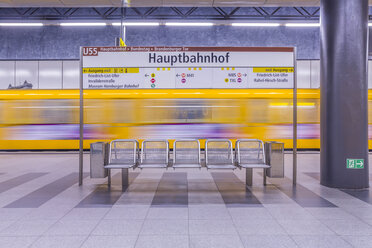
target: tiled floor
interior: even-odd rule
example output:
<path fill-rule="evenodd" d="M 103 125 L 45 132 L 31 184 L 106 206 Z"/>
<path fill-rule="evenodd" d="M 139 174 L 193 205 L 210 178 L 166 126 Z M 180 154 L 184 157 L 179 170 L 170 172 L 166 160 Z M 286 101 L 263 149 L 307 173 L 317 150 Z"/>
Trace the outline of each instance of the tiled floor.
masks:
<path fill-rule="evenodd" d="M 286 153 L 286 179 L 269 179 L 266 188 L 262 184 L 262 174 L 260 170 L 254 171 L 254 186 L 246 189 L 244 184 L 245 178 L 245 171 L 209 171 L 196 169 L 182 170 L 141 170 L 130 171 L 130 186 L 123 192 L 121 187 L 119 170 L 113 177 L 113 185 L 111 189 L 107 188 L 106 179 L 89 179 L 89 154 L 85 158 L 85 179 L 82 188 L 77 185 L 78 155 L 69 153 L 39 153 L 35 154 L 15 153 L 0 153 L 0 247 L 69 247 L 138 247 L 160 248 L 175 247 L 229 247 L 233 248 L 244 247 L 309 247 L 313 248 L 330 247 L 372 247 L 372 191 L 350 191 L 327 188 L 319 185 L 319 153 L 304 153 L 299 155 L 298 160 L 299 168 L 298 185 L 294 188 L 291 183 L 291 155 Z"/>

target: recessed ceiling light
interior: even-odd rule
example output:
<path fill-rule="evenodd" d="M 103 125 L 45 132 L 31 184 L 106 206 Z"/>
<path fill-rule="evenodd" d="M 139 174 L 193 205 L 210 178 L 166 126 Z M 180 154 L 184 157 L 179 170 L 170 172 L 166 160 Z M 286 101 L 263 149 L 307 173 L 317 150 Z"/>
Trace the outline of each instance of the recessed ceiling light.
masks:
<path fill-rule="evenodd" d="M 83 22 L 79 23 L 71 23 L 67 22 L 65 23 L 60 23 L 60 26 L 105 26 L 108 24 L 99 22 L 87 23 Z"/>
<path fill-rule="evenodd" d="M 205 22 L 166 22 L 165 25 L 168 26 L 213 26 L 214 24 L 215 23 Z"/>
<path fill-rule="evenodd" d="M 230 25 L 234 26 L 243 27 L 275 27 L 280 26 L 280 23 L 233 23 Z"/>
<path fill-rule="evenodd" d="M 123 22 L 122 25 L 125 26 L 158 26 L 161 25 L 157 22 Z M 111 24 L 114 26 L 121 26 L 121 23 L 120 22 L 116 22 Z"/>
<path fill-rule="evenodd" d="M 320 27 L 320 23 L 286 23 L 285 26 L 288 27 Z"/>
<path fill-rule="evenodd" d="M 7 26 L 16 27 L 16 26 L 20 27 L 33 26 L 33 27 L 38 26 L 42 26 L 45 24 L 41 23 L 0 23 L 0 26 Z"/>

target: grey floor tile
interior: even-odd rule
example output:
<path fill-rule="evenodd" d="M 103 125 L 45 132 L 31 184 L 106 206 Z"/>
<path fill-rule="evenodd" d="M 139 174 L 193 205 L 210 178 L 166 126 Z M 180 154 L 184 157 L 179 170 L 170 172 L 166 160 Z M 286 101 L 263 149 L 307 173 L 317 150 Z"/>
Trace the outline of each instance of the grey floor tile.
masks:
<path fill-rule="evenodd" d="M 100 222 L 93 231 L 91 235 L 138 235 L 140 232 L 143 222 L 143 220 L 101 220 Z"/>
<path fill-rule="evenodd" d="M 287 235 L 242 235 L 241 238 L 246 248 L 293 248 L 297 247 L 296 243 Z"/>
<path fill-rule="evenodd" d="M 220 193 L 216 192 L 196 192 L 190 193 L 189 191 L 189 206 L 192 205 L 212 204 L 225 204 L 222 198 Z"/>
<path fill-rule="evenodd" d="M 295 186 L 292 185 L 292 181 L 288 178 L 283 178 L 285 179 L 269 179 L 269 182 L 273 183 L 275 186 L 290 198 L 301 206 L 304 207 L 336 207 L 335 205 L 324 198 L 320 196 L 314 192 L 303 186 L 299 183 Z"/>
<path fill-rule="evenodd" d="M 26 208 L 24 207 L 33 208 L 37 208 L 53 198 L 78 182 L 78 173 L 73 172 L 58 179 L 40 188 L 38 188 L 34 191 L 5 206 L 7 208 Z M 87 177 L 89 175 L 86 173 L 84 173 L 84 177 Z"/>
<path fill-rule="evenodd" d="M 151 204 L 153 206 L 186 206 L 188 205 L 187 172 L 164 172 L 158 186 Z"/>
<path fill-rule="evenodd" d="M 274 220 L 263 220 L 253 219 L 251 220 L 234 220 L 234 223 L 240 235 L 282 235 L 286 234 L 285 230 Z"/>
<path fill-rule="evenodd" d="M 68 213 L 71 209 L 70 207 L 66 207 L 54 206 L 52 207 L 42 207 L 34 209 L 30 212 L 22 217 L 21 219 L 24 220 L 58 220 L 60 219 Z"/>
<path fill-rule="evenodd" d="M 145 219 L 143 226 L 141 230 L 141 235 L 188 235 L 188 221 L 186 220 L 153 220 L 147 219 L 146 221 Z"/>
<path fill-rule="evenodd" d="M 189 220 L 189 229 L 190 235 L 220 235 L 218 234 L 227 235 L 233 235 L 237 234 L 237 232 L 233 223 L 232 220 Z"/>
<path fill-rule="evenodd" d="M 372 227 L 369 225 L 359 220 L 322 220 L 323 223 L 330 229 L 339 235 L 372 235 Z"/>
<path fill-rule="evenodd" d="M 348 189 L 342 189 L 341 191 L 346 193 L 358 199 L 367 203 L 372 204 L 372 191 L 369 189 L 358 190 Z"/>
<path fill-rule="evenodd" d="M 34 242 L 38 239 L 38 236 L 20 236 L 18 237 L 14 236 L 11 236 L 7 237 L 0 237 L 0 247 L 9 248 L 23 248 L 28 247 Z"/>
<path fill-rule="evenodd" d="M 355 219 L 356 217 L 352 215 L 340 208 L 306 208 L 307 211 L 317 219 L 321 220 L 325 220 L 330 219 L 328 220 L 337 219 Z"/>
<path fill-rule="evenodd" d="M 42 237 L 41 237 L 32 244 L 31 248 L 52 248 L 50 247 L 57 248 L 79 248 L 88 236 L 44 236 Z"/>
<path fill-rule="evenodd" d="M 357 248 L 371 248 L 372 246 L 372 235 L 354 235 L 352 236 L 341 236 L 343 239 L 352 245 L 352 247 Z"/>
<path fill-rule="evenodd" d="M 199 220 L 206 219 L 220 219 L 218 220 L 225 219 L 231 219 L 231 217 L 228 210 L 225 205 L 190 205 L 189 208 L 189 219 L 201 219 Z"/>
<path fill-rule="evenodd" d="M 0 221 L 3 220 L 18 220 L 20 219 L 31 212 L 34 209 L 30 208 L 13 208 L 15 209 L 9 208 L 0 208 Z"/>
<path fill-rule="evenodd" d="M 194 235 L 190 236 L 190 248 L 211 248 L 209 247 L 218 248 L 242 248 L 244 247 L 240 238 L 238 235 Z"/>
<path fill-rule="evenodd" d="M 36 236 L 41 235 L 47 231 L 55 222 L 55 220 L 21 220 L 14 223 L 0 232 L 1 237 L 2 236 L 12 236 L 10 235 L 19 236 Z"/>
<path fill-rule="evenodd" d="M 188 213 L 189 209 L 184 207 L 151 207 L 148 212 L 147 217 L 147 219 L 188 219 Z"/>
<path fill-rule="evenodd" d="M 365 219 L 367 218 L 363 219 L 362 220 L 362 221 L 370 225 L 371 227 L 372 225 L 372 219 L 371 218 Z"/>
<path fill-rule="evenodd" d="M 278 220 L 279 224 L 283 227 L 288 234 L 293 235 L 333 235 L 336 234 L 332 231 L 325 225 L 318 220 Z"/>
<path fill-rule="evenodd" d="M 101 184 L 103 185 L 98 186 L 94 191 L 79 202 L 76 206 L 78 208 L 91 208 L 89 207 L 96 208 L 111 208 L 118 200 L 122 195 L 123 193 L 122 188 L 117 186 L 113 186 L 109 189 L 106 184 Z"/>
<path fill-rule="evenodd" d="M 89 235 L 95 227 L 98 224 L 99 220 L 60 220 L 54 225 L 46 232 L 46 235 Z"/>
<path fill-rule="evenodd" d="M 5 229 L 7 228 L 16 222 L 16 220 L 1 220 L 0 223 L 0 232 Z"/>
<path fill-rule="evenodd" d="M 274 206 L 266 205 L 266 208 L 275 219 L 286 219 L 284 220 L 293 219 L 314 219 L 316 218 L 312 215 L 305 209 L 298 206 L 293 206 L 283 205 L 285 206 L 276 205 Z"/>
<path fill-rule="evenodd" d="M 123 205 L 119 207 L 115 207 L 109 210 L 107 214 L 104 217 L 104 219 L 136 219 L 141 220 L 145 219 L 149 210 L 149 206 L 139 205 Z"/>
<path fill-rule="evenodd" d="M 48 173 L 39 173 L 35 172 L 37 173 L 27 173 L 10 179 L 2 182 L 0 184 L 0 193 L 2 193 L 13 188 L 28 182 L 29 181 L 35 180 L 37 178 L 45 175 Z"/>
<path fill-rule="evenodd" d="M 296 236 L 291 236 L 292 238 L 297 244 L 300 248 L 315 248 L 313 247 L 320 248 L 352 248 L 352 247 L 349 243 L 344 240 L 339 236 L 335 235 L 294 235 Z"/>
<path fill-rule="evenodd" d="M 146 235 L 140 235 L 138 239 L 135 247 L 138 248 L 188 248 L 189 246 L 189 237 L 186 235 L 171 235 L 173 236 L 165 235 L 152 235 L 148 236 Z"/>
<path fill-rule="evenodd" d="M 159 176 L 154 176 L 154 178 L 150 179 L 145 179 L 140 175 L 134 182 L 134 183 L 130 185 L 128 189 L 117 201 L 114 206 L 127 205 L 145 205 L 150 206 L 154 197 L 156 191 L 160 180 Z"/>
<path fill-rule="evenodd" d="M 108 187 L 106 182 L 100 185 L 92 192 L 79 202 L 79 204 L 75 207 L 80 208 L 110 208 L 115 205 L 118 201 L 123 195 L 128 188 L 129 187 L 121 187 L 121 173 L 116 173 L 112 175 L 111 187 Z M 135 180 L 139 173 L 135 173 L 131 172 L 129 175 L 129 183 L 131 184 Z"/>
<path fill-rule="evenodd" d="M 62 220 L 99 220 L 103 218 L 107 213 L 110 209 L 106 208 L 74 208 L 63 217 Z"/>
<path fill-rule="evenodd" d="M 237 175 L 231 172 L 210 172 L 226 205 L 233 206 L 242 206 L 257 205 L 261 205 L 260 201 L 256 197 L 246 186 L 237 176 Z"/>
<path fill-rule="evenodd" d="M 274 185 L 270 184 L 268 184 L 264 187 L 262 187 L 253 185 L 252 189 L 252 193 L 256 196 L 261 203 L 266 204 L 278 204 L 295 203 L 290 198 L 281 191 Z"/>
<path fill-rule="evenodd" d="M 101 248 L 105 247 L 114 248 L 132 248 L 134 247 L 138 237 L 137 235 L 132 235 L 134 236 L 89 236 L 86 240 L 81 247 L 84 248 Z"/>
<path fill-rule="evenodd" d="M 188 189 L 189 205 L 192 204 L 225 204 L 221 195 L 219 192 L 217 187 L 215 183 L 212 178 L 197 180 L 189 179 L 190 172 L 189 174 L 188 172 Z"/>
<path fill-rule="evenodd" d="M 249 219 L 263 219 L 261 220 L 268 219 L 273 219 L 273 218 L 269 211 L 265 208 L 260 207 L 254 208 L 256 207 L 241 207 L 237 208 L 228 208 L 228 210 L 231 216 L 234 220 Z"/>
<path fill-rule="evenodd" d="M 372 219 L 372 206 L 368 207 L 360 207 L 356 208 L 352 206 L 349 206 L 351 207 L 347 209 L 348 212 L 354 216 L 355 216 L 363 220 L 364 219 Z"/>

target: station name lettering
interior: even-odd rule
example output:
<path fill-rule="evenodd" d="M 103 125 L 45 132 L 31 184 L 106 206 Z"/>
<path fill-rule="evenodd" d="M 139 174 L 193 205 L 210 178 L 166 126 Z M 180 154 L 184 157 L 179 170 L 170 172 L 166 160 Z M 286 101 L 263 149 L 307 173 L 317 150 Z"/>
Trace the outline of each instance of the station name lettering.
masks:
<path fill-rule="evenodd" d="M 170 64 L 172 67 L 174 64 L 181 63 L 229 63 L 230 53 L 228 52 L 224 55 L 217 55 L 212 52 L 212 53 L 206 55 L 198 53 L 195 54 L 197 55 L 188 55 L 185 53 L 181 53 L 177 55 L 160 55 L 156 53 L 149 53 L 149 63 L 163 63 Z"/>

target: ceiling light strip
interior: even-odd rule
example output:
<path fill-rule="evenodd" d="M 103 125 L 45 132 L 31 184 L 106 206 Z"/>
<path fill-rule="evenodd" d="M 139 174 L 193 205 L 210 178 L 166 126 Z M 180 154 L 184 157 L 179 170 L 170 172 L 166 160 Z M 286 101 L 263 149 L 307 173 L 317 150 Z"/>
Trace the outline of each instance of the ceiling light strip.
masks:
<path fill-rule="evenodd" d="M 232 26 L 241 27 L 277 27 L 281 25 L 280 23 L 231 23 Z"/>
<path fill-rule="evenodd" d="M 65 22 L 67 23 L 61 23 L 58 25 L 62 26 L 66 26 L 70 27 L 77 26 L 106 26 L 107 24 L 108 23 L 97 22 L 87 23 L 83 22 L 79 23 Z"/>
<path fill-rule="evenodd" d="M 320 27 L 320 23 L 286 23 L 285 26 L 288 27 Z"/>
<path fill-rule="evenodd" d="M 184 26 L 188 27 L 193 26 L 213 26 L 214 24 L 215 23 L 207 22 L 166 22 L 165 25 L 168 26 Z"/>
<path fill-rule="evenodd" d="M 24 23 L 18 22 L 20 23 L 0 23 L 0 26 L 9 27 L 39 27 L 45 25 L 42 23 Z"/>
<path fill-rule="evenodd" d="M 158 22 L 123 22 L 123 24 L 122 24 L 119 22 L 115 22 L 111 24 L 114 26 L 122 26 L 120 25 L 127 26 L 158 26 L 161 24 Z"/>

